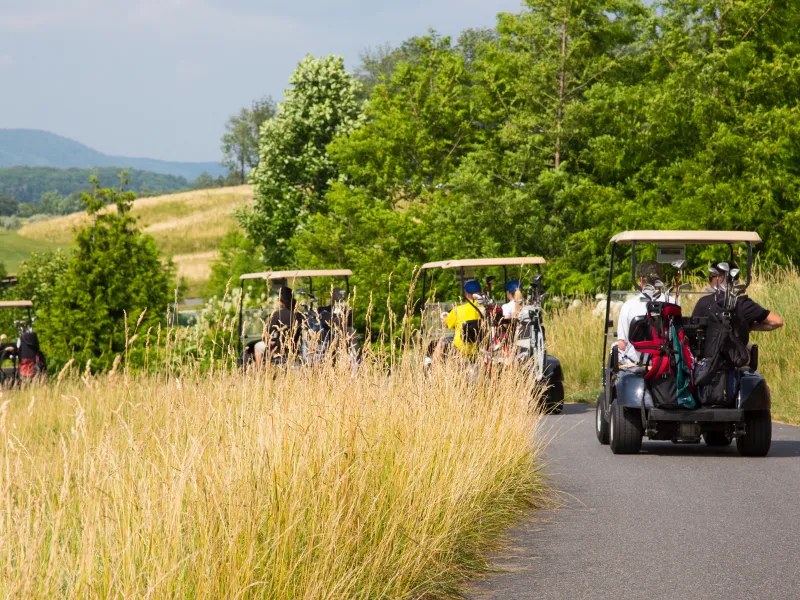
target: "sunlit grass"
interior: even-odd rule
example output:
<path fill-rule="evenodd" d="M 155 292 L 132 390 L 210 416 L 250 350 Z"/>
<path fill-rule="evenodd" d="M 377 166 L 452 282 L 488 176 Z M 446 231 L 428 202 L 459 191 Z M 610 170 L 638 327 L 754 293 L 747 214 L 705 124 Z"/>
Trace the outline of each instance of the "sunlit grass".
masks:
<path fill-rule="evenodd" d="M 138 218 L 141 227 L 155 238 L 162 252 L 166 254 L 192 253 L 216 250 L 224 236 L 236 223 L 233 213 L 236 208 L 243 205 L 252 198 L 252 187 L 245 185 L 236 187 L 202 190 L 138 199 L 134 202 L 131 214 Z M 74 228 L 88 223 L 88 216 L 82 212 L 26 226 L 19 230 L 19 235 L 26 240 L 67 245 L 74 239 Z"/>
<path fill-rule="evenodd" d="M 345 361 L 312 369 L 202 374 L 131 376 L 121 373 L 99 378 L 89 377 L 4 395 L 0 420 L 0 591 L 4 597 L 305 598 L 413 598 L 453 596 L 463 577 L 485 566 L 482 555 L 505 525 L 541 492 L 536 441 L 537 414 L 529 409 L 533 385 L 522 372 L 487 379 L 470 377 L 458 363 L 444 363 L 426 376 L 418 360 L 408 353 L 387 371 L 385 359 L 368 358 L 356 374 Z"/>

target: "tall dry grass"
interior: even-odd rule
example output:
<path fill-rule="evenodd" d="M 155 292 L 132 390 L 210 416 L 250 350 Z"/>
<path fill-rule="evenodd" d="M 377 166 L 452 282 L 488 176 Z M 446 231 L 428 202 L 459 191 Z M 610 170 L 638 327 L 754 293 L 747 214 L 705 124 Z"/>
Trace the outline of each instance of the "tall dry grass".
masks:
<path fill-rule="evenodd" d="M 134 202 L 131 213 L 138 219 L 142 228 L 154 237 L 162 252 L 169 254 L 185 254 L 217 250 L 224 235 L 237 225 L 233 211 L 251 201 L 253 196 L 252 187 L 248 185 L 192 191 L 138 199 Z M 73 241 L 75 228 L 85 225 L 90 221 L 85 211 L 28 225 L 19 230 L 19 236 L 28 240 L 66 245 Z"/>
<path fill-rule="evenodd" d="M 484 566 L 480 554 L 515 514 L 541 492 L 536 443 L 537 414 L 529 409 L 533 384 L 524 373 L 507 371 L 503 377 L 473 378 L 455 361 L 436 365 L 428 376 L 415 356 L 405 354 L 388 371 L 383 360 L 368 358 L 356 374 L 343 362 L 308 369 L 266 369 L 258 372 L 135 376 L 122 372 L 98 378 L 85 374 L 77 379 L 3 395 L 0 413 L 0 595 L 12 598 L 60 597 L 243 598 L 417 598 L 454 596 L 462 577 Z"/>
<path fill-rule="evenodd" d="M 791 266 L 783 269 L 758 269 L 748 293 L 754 300 L 783 317 L 786 326 L 773 332 L 751 332 L 750 342 L 760 345 L 759 371 L 765 376 L 771 389 L 773 419 L 800 425 L 800 331 L 800 269 Z M 577 308 L 559 308 L 548 315 L 548 350 L 561 360 L 564 371 L 566 392 L 569 400 L 593 400 L 602 387 L 601 376 L 603 316 L 593 314 L 596 301 L 587 301 Z M 687 298 L 682 304 L 687 311 L 693 306 L 695 300 Z"/>

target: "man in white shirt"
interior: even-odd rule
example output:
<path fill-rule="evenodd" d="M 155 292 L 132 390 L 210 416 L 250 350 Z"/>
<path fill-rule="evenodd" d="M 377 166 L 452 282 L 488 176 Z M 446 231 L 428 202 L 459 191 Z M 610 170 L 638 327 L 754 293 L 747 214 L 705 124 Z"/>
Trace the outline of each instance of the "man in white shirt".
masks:
<path fill-rule="evenodd" d="M 621 364 L 638 363 L 641 357 L 640 353 L 635 350 L 629 339 L 629 333 L 631 324 L 636 317 L 647 315 L 647 300 L 643 294 L 639 293 L 624 303 L 619 313 L 617 332 L 618 338 L 617 345 L 619 349 L 619 360 Z M 646 285 L 652 285 L 659 280 L 663 280 L 663 270 L 657 262 L 651 260 L 639 264 L 636 268 L 636 274 L 640 289 Z M 666 298 L 662 293 L 654 300 L 676 302 L 674 298 Z"/>

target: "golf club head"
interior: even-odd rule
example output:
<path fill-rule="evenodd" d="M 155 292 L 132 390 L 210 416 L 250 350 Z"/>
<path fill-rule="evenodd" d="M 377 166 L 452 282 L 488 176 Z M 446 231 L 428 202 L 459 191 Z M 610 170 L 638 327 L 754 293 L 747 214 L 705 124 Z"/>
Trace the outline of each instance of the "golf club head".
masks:
<path fill-rule="evenodd" d="M 686 260 L 680 259 L 672 262 L 671 265 L 680 272 L 681 271 L 685 268 L 686 264 Z"/>
<path fill-rule="evenodd" d="M 730 271 L 730 267 L 728 263 L 726 262 L 720 262 L 722 263 L 718 263 L 719 270 L 727 273 L 728 272 Z"/>
<path fill-rule="evenodd" d="M 664 282 L 660 280 L 657 280 L 652 284 L 655 289 L 659 289 L 663 290 L 665 286 Z"/>
<path fill-rule="evenodd" d="M 678 287 L 678 291 L 681 292 L 686 291 L 690 291 L 691 289 L 691 284 L 687 283 L 679 285 Z M 711 288 L 707 287 L 706 286 L 705 291 L 713 291 Z"/>
<path fill-rule="evenodd" d="M 719 270 L 713 267 L 709 267 L 708 272 L 710 276 L 715 277 L 719 276 L 720 274 Z"/>
<path fill-rule="evenodd" d="M 714 293 L 718 290 L 716 288 L 708 286 L 705 286 L 703 291 L 709 293 Z"/>
<path fill-rule="evenodd" d="M 733 293 L 737 295 L 737 296 L 742 294 L 745 293 L 748 287 L 746 284 L 736 284 L 733 288 Z"/>
<path fill-rule="evenodd" d="M 740 269 L 736 268 L 734 268 L 730 270 L 729 274 L 732 279 L 736 279 L 738 276 L 740 272 Z"/>
<path fill-rule="evenodd" d="M 542 303 L 549 297 L 549 294 L 547 293 L 542 293 L 539 298 L 539 302 Z"/>
<path fill-rule="evenodd" d="M 532 282 L 535 284 L 540 284 L 543 278 L 543 274 L 538 274 L 534 276 L 533 275 Z"/>

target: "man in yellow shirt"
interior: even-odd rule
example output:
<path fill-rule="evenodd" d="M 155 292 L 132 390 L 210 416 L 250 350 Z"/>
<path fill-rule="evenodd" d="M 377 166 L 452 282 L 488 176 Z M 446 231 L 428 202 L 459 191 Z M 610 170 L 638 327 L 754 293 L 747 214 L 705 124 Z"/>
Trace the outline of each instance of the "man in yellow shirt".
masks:
<path fill-rule="evenodd" d="M 473 352 L 475 348 L 475 344 L 462 339 L 462 331 L 464 323 L 477 321 L 476 326 L 479 328 L 482 315 L 474 300 L 474 294 L 478 294 L 482 291 L 480 283 L 474 279 L 470 279 L 463 284 L 463 291 L 465 302 L 453 308 L 444 320 L 444 326 L 454 330 L 454 346 L 460 351 L 468 354 Z"/>

